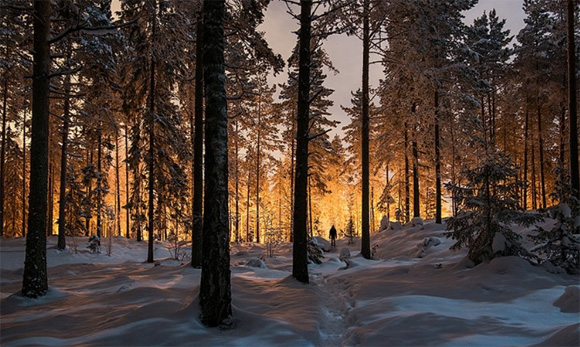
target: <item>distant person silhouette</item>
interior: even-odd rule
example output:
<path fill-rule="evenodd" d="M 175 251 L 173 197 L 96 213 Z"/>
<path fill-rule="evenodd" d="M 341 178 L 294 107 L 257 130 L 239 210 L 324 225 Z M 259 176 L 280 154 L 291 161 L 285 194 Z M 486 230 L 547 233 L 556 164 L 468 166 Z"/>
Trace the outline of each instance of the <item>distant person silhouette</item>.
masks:
<path fill-rule="evenodd" d="M 336 230 L 334 225 L 333 224 L 329 232 L 329 237 L 331 240 L 331 245 L 332 247 L 336 247 L 337 230 Z"/>

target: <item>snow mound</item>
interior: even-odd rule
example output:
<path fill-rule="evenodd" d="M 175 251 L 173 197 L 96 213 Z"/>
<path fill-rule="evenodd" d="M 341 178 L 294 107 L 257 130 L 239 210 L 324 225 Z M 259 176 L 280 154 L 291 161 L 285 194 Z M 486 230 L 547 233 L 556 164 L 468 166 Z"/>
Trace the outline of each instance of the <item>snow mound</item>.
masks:
<path fill-rule="evenodd" d="M 315 244 L 316 245 L 323 250 L 323 251 L 328 252 L 331 250 L 331 245 L 329 241 L 322 237 L 317 236 L 312 239 Z"/>
<path fill-rule="evenodd" d="M 402 228 L 402 224 L 399 222 L 390 222 L 389 225 L 388 229 L 393 230 L 401 230 Z"/>
<path fill-rule="evenodd" d="M 389 221 L 386 216 L 383 216 L 380 222 L 379 232 L 387 230 L 389 227 Z"/>
<path fill-rule="evenodd" d="M 249 267 L 260 268 L 266 269 L 267 267 L 267 266 L 263 260 L 258 258 L 251 258 L 247 263 L 246 265 Z"/>
<path fill-rule="evenodd" d="M 493 239 L 492 244 L 492 249 L 495 254 L 500 253 L 504 251 L 511 246 L 511 244 L 505 237 L 502 233 L 496 232 Z"/>
<path fill-rule="evenodd" d="M 417 258 L 422 258 L 426 256 L 427 254 L 427 250 L 431 248 L 432 247 L 437 246 L 441 244 L 441 240 L 437 237 L 425 237 L 422 242 L 417 244 L 416 246 L 418 250 L 414 257 Z"/>
<path fill-rule="evenodd" d="M 414 226 L 423 226 L 424 224 L 424 220 L 420 217 L 414 217 L 413 219 L 412 217 L 411 224 Z"/>
<path fill-rule="evenodd" d="M 553 303 L 553 305 L 560 308 L 561 312 L 568 313 L 580 313 L 580 288 L 577 286 L 567 286 L 563 294 Z"/>
<path fill-rule="evenodd" d="M 344 247 L 346 248 L 342 248 L 340 252 L 339 259 L 343 261 L 351 257 L 351 254 L 349 248 Z"/>

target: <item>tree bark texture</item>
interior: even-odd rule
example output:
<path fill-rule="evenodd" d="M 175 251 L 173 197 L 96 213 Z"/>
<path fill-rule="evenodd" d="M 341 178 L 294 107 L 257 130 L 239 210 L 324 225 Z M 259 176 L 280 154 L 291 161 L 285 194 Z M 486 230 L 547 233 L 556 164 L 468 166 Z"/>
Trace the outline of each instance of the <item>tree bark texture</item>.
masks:
<path fill-rule="evenodd" d="M 35 0 L 33 22 L 34 31 L 33 46 L 34 51 L 33 56 L 32 117 L 32 130 L 30 183 L 28 228 L 22 290 L 23 295 L 32 298 L 45 295 L 48 290 L 48 285 L 46 255 L 46 225 L 47 195 L 48 155 L 49 101 L 49 82 L 50 48 L 48 41 L 50 30 L 51 1 Z"/>
<path fill-rule="evenodd" d="M 415 125 L 413 132 L 412 144 L 413 166 L 413 211 L 414 209 L 413 217 L 420 217 L 420 207 L 419 174 L 418 149 L 417 138 L 417 130 Z M 412 107 L 412 113 L 415 117 L 416 107 L 415 102 Z"/>
<path fill-rule="evenodd" d="M 61 150 L 60 176 L 59 199 L 58 235 L 57 249 L 62 250 L 66 249 L 66 210 L 67 198 L 66 194 L 67 170 L 67 152 L 69 128 L 70 106 L 70 101 L 69 97 L 70 91 L 70 75 L 65 76 L 64 91 L 65 95 L 63 109 L 62 141 Z"/>
<path fill-rule="evenodd" d="M 208 326 L 217 326 L 224 323 L 232 315 L 231 298 L 230 258 L 229 254 L 228 191 L 228 159 L 227 136 L 227 103 L 225 81 L 224 48 L 225 42 L 223 26 L 225 11 L 225 0 L 204 0 L 204 55 L 203 59 L 206 99 L 205 146 L 206 150 L 205 163 L 205 181 L 203 235 L 202 248 L 203 252 L 200 293 L 201 321 Z"/>
<path fill-rule="evenodd" d="M 436 187 L 436 211 L 435 222 L 441 225 L 442 221 L 441 184 L 441 170 L 440 147 L 440 135 L 439 102 L 439 92 L 436 88 L 435 93 L 435 97 L 434 104 L 435 102 L 434 129 L 434 138 L 435 150 L 435 165 Z"/>
<path fill-rule="evenodd" d="M 580 180 L 579 169 L 578 146 L 578 132 L 577 109 L 576 73 L 576 55 L 574 31 L 575 16 L 574 15 L 575 4 L 574 0 L 567 0 L 567 16 L 568 64 L 568 89 L 569 95 L 568 99 L 569 105 L 569 137 L 570 179 L 571 187 L 576 190 L 577 197 L 580 198 Z"/>
<path fill-rule="evenodd" d="M 294 239 L 293 248 L 293 267 L 292 274 L 298 281 L 305 284 L 309 283 L 308 270 L 307 243 L 307 200 L 308 178 L 308 156 L 309 134 L 309 105 L 310 83 L 310 67 L 311 53 L 310 49 L 311 31 L 311 14 L 312 0 L 300 0 L 301 5 L 299 39 L 299 66 L 298 89 L 297 118 L 296 145 L 296 164 L 294 185 L 294 206 L 293 235 Z"/>
<path fill-rule="evenodd" d="M 3 87 L 3 102 L 2 125 L 2 134 L 0 158 L 0 238 L 4 233 L 4 209 L 5 191 L 4 193 L 5 185 L 4 183 L 5 179 L 5 166 L 6 140 L 7 111 L 8 87 L 8 71 L 5 72 Z"/>
<path fill-rule="evenodd" d="M 155 136 L 155 73 L 156 65 L 154 53 L 151 53 L 150 61 L 149 102 L 148 112 L 149 118 L 149 138 L 148 169 L 149 173 L 148 192 L 148 250 L 147 263 L 154 263 L 154 253 L 153 249 L 154 239 L 154 200 L 155 178 L 154 162 Z M 157 18 L 157 0 L 154 0 L 155 7 L 152 19 L 152 28 L 151 45 L 155 42 Z"/>
<path fill-rule="evenodd" d="M 192 259 L 191 266 L 197 268 L 201 267 L 202 259 L 203 209 L 203 111 L 203 86 L 204 82 L 203 75 L 203 17 L 201 11 L 196 28 L 197 35 L 196 50 L 196 65 L 194 119 L 195 124 L 194 143 L 193 174 L 193 205 L 192 244 Z"/>
<path fill-rule="evenodd" d="M 370 35 L 369 22 L 370 8 L 369 0 L 364 0 L 363 7 L 363 50 L 362 91 L 362 151 L 361 155 L 362 159 L 362 192 L 361 211 L 362 215 L 361 253 L 365 259 L 371 259 L 369 222 L 369 67 Z"/>

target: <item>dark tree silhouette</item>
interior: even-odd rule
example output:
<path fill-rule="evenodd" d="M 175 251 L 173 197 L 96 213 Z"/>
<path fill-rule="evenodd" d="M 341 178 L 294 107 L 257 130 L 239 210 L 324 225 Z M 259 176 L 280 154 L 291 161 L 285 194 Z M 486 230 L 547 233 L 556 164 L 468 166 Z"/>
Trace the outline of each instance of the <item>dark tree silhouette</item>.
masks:
<path fill-rule="evenodd" d="M 206 100 L 205 145 L 206 149 L 205 164 L 205 185 L 202 252 L 202 267 L 200 291 L 201 321 L 208 326 L 217 326 L 224 323 L 232 315 L 231 300 L 231 288 L 229 263 L 228 182 L 227 116 L 227 104 L 225 82 L 224 43 L 224 35 L 223 24 L 225 12 L 225 0 L 204 0 L 204 15 L 204 83 L 206 94 Z"/>
<path fill-rule="evenodd" d="M 26 240 L 26 251 L 23 278 L 22 295 L 29 297 L 36 297 L 45 295 L 48 290 L 46 255 L 47 178 L 48 174 L 48 141 L 49 119 L 49 98 L 50 82 L 49 78 L 50 56 L 50 46 L 48 40 L 50 29 L 51 1 L 34 0 L 34 16 L 33 61 L 32 112 L 30 185 L 29 204 L 28 229 Z"/>

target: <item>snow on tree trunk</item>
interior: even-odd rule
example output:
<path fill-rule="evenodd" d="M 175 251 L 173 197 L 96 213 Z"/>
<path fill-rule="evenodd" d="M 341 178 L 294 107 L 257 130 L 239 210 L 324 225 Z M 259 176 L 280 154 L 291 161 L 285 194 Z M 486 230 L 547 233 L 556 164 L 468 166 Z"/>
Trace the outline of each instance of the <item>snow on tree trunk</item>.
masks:
<path fill-rule="evenodd" d="M 223 24 L 225 12 L 225 0 L 204 0 L 204 78 L 206 97 L 205 145 L 206 149 L 205 164 L 205 183 L 203 233 L 202 249 L 203 253 L 200 292 L 201 321 L 208 326 L 217 326 L 225 323 L 232 313 L 230 272 L 228 206 L 228 161 L 227 138 L 227 104 L 225 84 L 224 47 L 224 37 Z"/>

